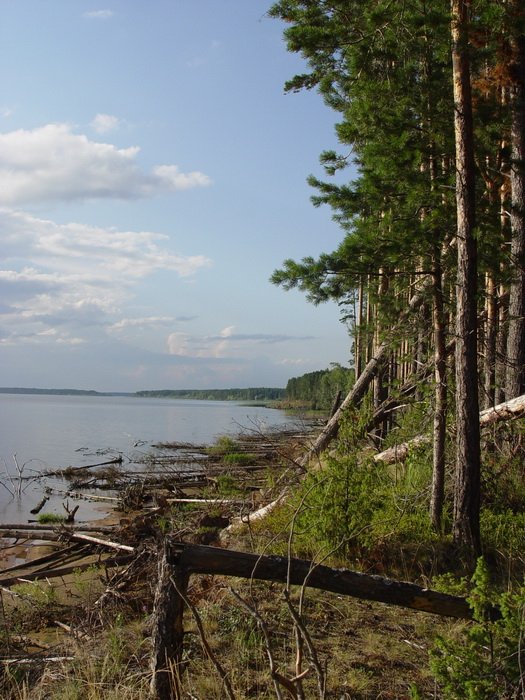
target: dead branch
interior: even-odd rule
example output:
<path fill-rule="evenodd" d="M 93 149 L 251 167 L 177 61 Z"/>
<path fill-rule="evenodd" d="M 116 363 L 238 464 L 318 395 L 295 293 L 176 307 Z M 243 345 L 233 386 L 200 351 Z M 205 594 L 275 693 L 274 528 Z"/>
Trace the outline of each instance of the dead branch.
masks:
<path fill-rule="evenodd" d="M 111 548 L 116 549 L 122 551 L 133 553 L 136 549 L 134 547 L 107 540 L 102 539 L 79 533 L 75 533 L 71 535 L 67 534 L 71 539 L 88 542 L 102 546 Z"/>
<path fill-rule="evenodd" d="M 267 624 L 257 610 L 245 600 L 233 589 L 229 588 L 230 592 L 235 598 L 248 612 L 256 621 L 263 635 L 265 643 L 265 649 L 268 657 L 270 673 L 278 700 L 282 700 L 282 696 L 279 685 L 283 686 L 295 700 L 297 700 L 297 691 L 295 686 L 292 682 L 277 671 L 275 662 L 271 646 L 270 637 Z"/>
<path fill-rule="evenodd" d="M 21 582 L 28 581 L 33 581 L 42 578 L 59 578 L 70 574 L 76 571 L 82 571 L 91 568 L 94 562 L 87 562 L 65 567 L 53 569 L 43 570 L 26 574 L 23 578 L 18 577 L 0 578 L 0 586 L 7 586 L 15 585 Z M 130 561 L 133 556 L 129 554 L 116 557 L 112 559 L 106 559 L 101 563 L 106 567 L 113 567 L 120 566 Z"/>
<path fill-rule="evenodd" d="M 301 617 L 293 605 L 290 598 L 289 591 L 285 590 L 283 594 L 290 613 L 295 624 L 306 644 L 311 662 L 316 671 L 318 682 L 319 700 L 324 700 L 326 696 L 326 678 L 318 657 L 313 641 Z"/>

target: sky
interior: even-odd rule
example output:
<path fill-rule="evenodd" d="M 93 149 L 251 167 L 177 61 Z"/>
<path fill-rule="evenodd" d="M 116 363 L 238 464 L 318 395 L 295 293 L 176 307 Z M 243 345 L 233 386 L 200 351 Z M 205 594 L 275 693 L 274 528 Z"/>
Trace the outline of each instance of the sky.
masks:
<path fill-rule="evenodd" d="M 325 176 L 318 160 L 321 151 L 337 147 L 334 126 L 338 118 L 315 91 L 285 94 L 284 81 L 306 69 L 300 57 L 286 51 L 282 22 L 267 16 L 271 0 L 49 0 L 0 0 L 0 376 L 0 387 L 76 388 L 112 391 L 263 386 L 284 387 L 289 378 L 350 361 L 350 341 L 336 303 L 313 307 L 298 290 L 286 291 L 269 283 L 270 274 L 288 258 L 299 259 L 333 250 L 343 237 L 328 208 L 312 206 L 308 175 Z"/>

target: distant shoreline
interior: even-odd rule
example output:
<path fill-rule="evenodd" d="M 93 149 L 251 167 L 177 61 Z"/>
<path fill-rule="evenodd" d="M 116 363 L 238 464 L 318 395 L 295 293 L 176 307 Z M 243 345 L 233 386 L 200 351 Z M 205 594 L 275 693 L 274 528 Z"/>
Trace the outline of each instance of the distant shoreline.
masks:
<path fill-rule="evenodd" d="M 286 389 L 276 388 L 253 388 L 237 389 L 181 390 L 146 390 L 134 392 L 102 392 L 94 390 L 34 388 L 18 387 L 0 387 L 0 394 L 25 395 L 35 395 L 111 397 L 156 398 L 206 400 L 254 401 L 272 401 L 285 399 Z"/>
<path fill-rule="evenodd" d="M 135 393 L 127 392 L 100 392 L 93 390 L 65 389 L 46 389 L 32 388 L 10 387 L 0 387 L 0 394 L 14 394 L 37 395 L 68 395 L 72 396 L 76 395 L 85 396 L 135 396 Z"/>

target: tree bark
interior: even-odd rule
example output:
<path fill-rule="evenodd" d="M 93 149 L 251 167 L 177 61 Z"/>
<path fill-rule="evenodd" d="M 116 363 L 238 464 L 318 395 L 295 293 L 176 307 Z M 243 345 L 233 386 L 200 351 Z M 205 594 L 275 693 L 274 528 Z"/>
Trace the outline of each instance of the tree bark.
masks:
<path fill-rule="evenodd" d="M 454 120 L 456 151 L 457 262 L 456 297 L 456 468 L 454 496 L 453 531 L 454 542 L 474 559 L 481 551 L 479 520 L 480 494 L 480 454 L 479 405 L 477 375 L 477 252 L 474 232 L 475 224 L 475 177 L 472 106 L 468 46 L 468 2 L 464 0 L 451 0 L 451 27 L 454 100 Z"/>
<path fill-rule="evenodd" d="M 513 273 L 509 297 L 509 319 L 507 343 L 506 400 L 522 394 L 525 390 L 525 36 L 518 30 L 512 31 L 510 40 L 512 57 L 509 69 L 512 81 L 511 94 L 511 165 L 510 169 L 511 199 L 510 221 L 511 225 L 511 262 Z M 523 15 L 522 0 L 515 0 L 510 4 L 512 26 L 516 27 L 523 23 Z"/>
<path fill-rule="evenodd" d="M 178 592 L 177 588 L 185 594 L 188 582 L 188 573 L 183 569 L 174 565 L 174 558 L 170 544 L 166 539 L 163 544 L 163 552 L 159 559 L 158 572 L 158 579 L 154 602 L 152 643 L 153 647 L 151 662 L 152 677 L 150 687 L 150 695 L 155 700 L 171 700 L 180 696 L 179 689 L 179 677 L 182 670 L 183 630 L 183 621 L 184 601 Z"/>
<path fill-rule="evenodd" d="M 485 408 L 490 408 L 495 404 L 496 400 L 495 390 L 496 376 L 496 341 L 497 319 L 497 308 L 496 287 L 493 272 L 489 271 L 486 275 L 486 299 L 485 306 L 486 310 L 485 331 L 485 350 L 484 373 L 484 404 Z"/>
<path fill-rule="evenodd" d="M 435 386 L 435 399 L 433 429 L 433 464 L 430 509 L 431 522 L 436 531 L 441 531 L 444 500 L 445 474 L 445 449 L 447 402 L 446 350 L 444 308 L 443 302 L 442 271 L 438 253 L 437 251 L 434 266 L 434 307 L 433 311 L 434 329 Z"/>
<path fill-rule="evenodd" d="M 348 569 L 336 569 L 305 560 L 276 556 L 267 556 L 200 545 L 186 545 L 181 543 L 173 545 L 174 550 L 178 548 L 177 566 L 189 574 L 210 574 L 248 578 L 252 579 L 278 581 L 292 585 L 306 586 L 362 599 L 397 605 L 431 613 L 458 618 L 471 619 L 472 611 L 466 599 L 437 592 L 413 584 L 356 572 Z"/>

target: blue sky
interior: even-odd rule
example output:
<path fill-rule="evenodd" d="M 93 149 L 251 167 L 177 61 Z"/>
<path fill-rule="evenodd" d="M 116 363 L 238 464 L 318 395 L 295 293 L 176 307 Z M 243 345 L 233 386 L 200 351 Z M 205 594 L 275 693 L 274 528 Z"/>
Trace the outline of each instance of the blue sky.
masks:
<path fill-rule="evenodd" d="M 312 307 L 300 292 L 286 292 L 269 284 L 269 276 L 288 256 L 296 259 L 334 249 L 343 236 L 327 209 L 312 207 L 307 175 L 323 176 L 318 154 L 336 146 L 334 127 L 337 117 L 316 93 L 284 94 L 283 82 L 304 68 L 299 57 L 287 53 L 282 36 L 283 24 L 266 16 L 270 0 L 119 0 L 99 4 L 77 0 L 0 0 L 0 85 L 0 386 L 69 387 L 121 391 L 155 388 L 211 388 L 285 385 L 289 377 L 328 367 L 331 362 L 349 365 L 350 341 L 335 304 Z"/>

